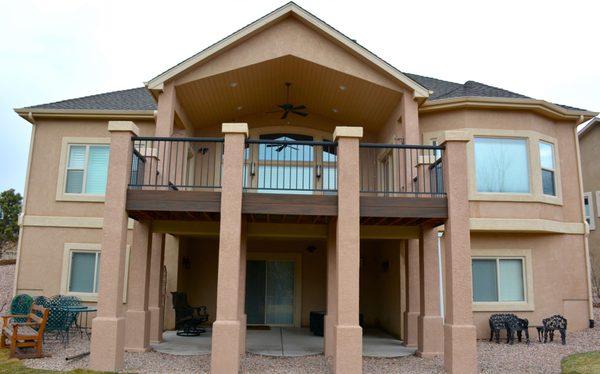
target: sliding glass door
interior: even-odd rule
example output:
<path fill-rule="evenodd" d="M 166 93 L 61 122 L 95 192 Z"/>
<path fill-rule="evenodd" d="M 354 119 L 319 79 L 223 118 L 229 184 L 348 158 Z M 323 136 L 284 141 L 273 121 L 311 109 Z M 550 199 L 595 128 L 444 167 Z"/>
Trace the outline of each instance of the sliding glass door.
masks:
<path fill-rule="evenodd" d="M 290 326 L 294 325 L 295 268 L 295 261 L 285 260 L 247 260 L 246 285 L 246 305 L 247 323 L 251 325 L 271 325 Z"/>

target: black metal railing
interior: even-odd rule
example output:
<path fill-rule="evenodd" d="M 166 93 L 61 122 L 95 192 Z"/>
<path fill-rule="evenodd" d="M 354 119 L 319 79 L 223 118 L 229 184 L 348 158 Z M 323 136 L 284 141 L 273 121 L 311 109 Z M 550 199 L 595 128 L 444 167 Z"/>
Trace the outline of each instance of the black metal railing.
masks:
<path fill-rule="evenodd" d="M 337 192 L 337 143 L 333 142 L 323 141 L 248 139 L 245 147 L 243 178 L 243 188 L 247 191 L 252 191 L 266 193 L 294 193 L 298 194 L 333 193 Z"/>
<path fill-rule="evenodd" d="M 442 155 L 445 147 L 438 146 L 393 144 L 378 144 L 362 143 L 360 147 L 360 185 L 361 193 L 383 196 L 439 197 L 444 195 Z"/>
<path fill-rule="evenodd" d="M 222 138 L 185 138 L 163 137 L 132 137 L 133 153 L 129 189 L 146 189 L 195 190 L 207 190 L 220 188 L 221 182 L 222 161 L 224 148 Z"/>

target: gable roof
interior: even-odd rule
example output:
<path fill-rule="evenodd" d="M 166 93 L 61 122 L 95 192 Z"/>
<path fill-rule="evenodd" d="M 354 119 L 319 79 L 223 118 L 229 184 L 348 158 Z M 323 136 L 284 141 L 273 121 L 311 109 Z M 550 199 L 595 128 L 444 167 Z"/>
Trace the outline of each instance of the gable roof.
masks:
<path fill-rule="evenodd" d="M 352 52 L 357 54 L 413 90 L 415 97 L 426 98 L 430 95 L 427 89 L 373 53 L 328 24 L 293 2 L 290 2 L 228 36 L 153 78 L 144 85 L 150 89 L 160 89 L 163 83 L 223 50 L 238 43 L 286 17 L 294 15 L 330 37 Z"/>

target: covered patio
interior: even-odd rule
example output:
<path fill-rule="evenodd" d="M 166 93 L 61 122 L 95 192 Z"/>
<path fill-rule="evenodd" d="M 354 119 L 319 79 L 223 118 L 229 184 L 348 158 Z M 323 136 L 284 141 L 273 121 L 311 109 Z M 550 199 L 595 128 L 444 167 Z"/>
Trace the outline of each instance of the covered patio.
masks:
<path fill-rule="evenodd" d="M 278 327 L 273 327 L 265 329 L 247 329 L 246 348 L 247 352 L 259 355 L 282 357 L 297 357 L 323 354 L 323 337 L 313 335 L 308 328 Z M 168 331 L 163 334 L 163 342 L 152 345 L 152 349 L 158 352 L 181 356 L 189 356 L 210 354 L 211 350 L 212 331 L 209 329 L 206 333 L 193 337 L 177 336 L 175 331 Z M 414 354 L 417 349 L 404 346 L 401 341 L 378 329 L 366 329 L 363 334 L 363 357 L 391 358 L 408 356 Z"/>

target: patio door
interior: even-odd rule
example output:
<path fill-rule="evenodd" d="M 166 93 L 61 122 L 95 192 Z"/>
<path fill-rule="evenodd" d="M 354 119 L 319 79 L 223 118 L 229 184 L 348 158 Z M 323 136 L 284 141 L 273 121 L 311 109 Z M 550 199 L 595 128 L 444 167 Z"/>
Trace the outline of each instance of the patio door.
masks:
<path fill-rule="evenodd" d="M 296 265 L 294 260 L 257 260 L 247 260 L 246 283 L 246 296 L 245 305 L 248 325 L 252 325 L 295 326 Z"/>

